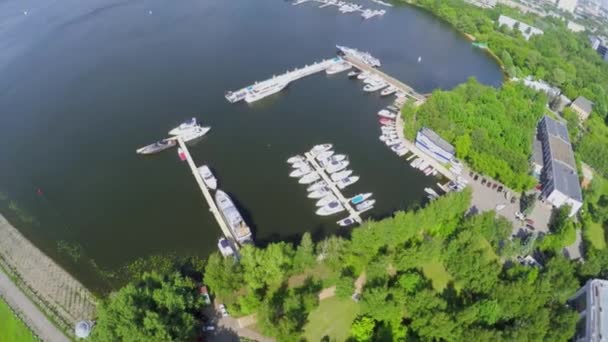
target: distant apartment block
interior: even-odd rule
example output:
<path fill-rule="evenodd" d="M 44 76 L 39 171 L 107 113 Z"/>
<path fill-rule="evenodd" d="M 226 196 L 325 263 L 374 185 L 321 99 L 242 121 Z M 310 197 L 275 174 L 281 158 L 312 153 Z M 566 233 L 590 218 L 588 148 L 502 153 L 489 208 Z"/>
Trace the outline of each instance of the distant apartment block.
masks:
<path fill-rule="evenodd" d="M 541 197 L 555 207 L 560 207 L 564 205 L 570 205 L 571 209 L 570 216 L 576 214 L 581 207 L 583 202 L 581 189 L 577 172 L 576 165 L 572 148 L 568 135 L 568 131 L 565 125 L 545 115 L 539 122 L 537 132 L 537 137 L 540 141 L 542 145 L 543 164 L 542 168 L 541 177 L 542 190 Z"/>
<path fill-rule="evenodd" d="M 605 37 L 602 37 L 592 35 L 588 37 L 591 44 L 592 49 L 596 51 L 605 61 L 608 60 L 608 45 Z"/>
<path fill-rule="evenodd" d="M 579 314 L 579 320 L 576 327 L 576 331 L 572 341 L 577 342 L 601 342 L 608 341 L 608 281 L 600 279 L 591 279 L 581 288 L 577 292 L 568 302 Z"/>
<path fill-rule="evenodd" d="M 577 5 L 578 1 L 576 0 L 558 0 L 557 3 L 557 7 L 562 10 L 565 11 L 573 13 Z"/>
<path fill-rule="evenodd" d="M 482 8 L 493 8 L 496 6 L 497 2 L 497 0 L 464 0 L 468 3 L 476 6 Z"/>
<path fill-rule="evenodd" d="M 449 163 L 454 157 L 455 151 L 454 147 L 429 128 L 424 127 L 418 131 L 415 142 L 415 145 L 425 153 L 443 163 Z"/>
<path fill-rule="evenodd" d="M 515 29 L 515 26 L 520 31 L 526 40 L 529 40 L 531 36 L 536 35 L 541 35 L 545 33 L 539 29 L 522 22 L 509 17 L 508 16 L 500 15 L 498 22 L 499 22 L 499 26 L 505 25 L 511 29 Z"/>
<path fill-rule="evenodd" d="M 585 27 L 572 21 L 568 21 L 567 28 L 573 32 L 575 32 L 576 33 L 585 31 Z"/>
<path fill-rule="evenodd" d="M 582 96 L 579 96 L 570 106 L 570 107 L 573 111 L 577 113 L 578 116 L 580 121 L 584 121 L 587 120 L 592 111 L 593 107 L 593 102 Z"/>

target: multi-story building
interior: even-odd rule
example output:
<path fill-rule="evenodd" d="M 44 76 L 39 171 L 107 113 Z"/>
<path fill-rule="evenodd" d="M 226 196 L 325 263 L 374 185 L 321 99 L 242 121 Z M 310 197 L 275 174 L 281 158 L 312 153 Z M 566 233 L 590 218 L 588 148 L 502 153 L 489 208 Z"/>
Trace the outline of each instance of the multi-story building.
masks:
<path fill-rule="evenodd" d="M 500 26 L 504 25 L 513 30 L 517 25 L 517 28 L 522 34 L 526 40 L 529 40 L 531 36 L 536 35 L 541 35 L 545 33 L 543 31 L 535 27 L 529 25 L 523 22 L 519 21 L 507 16 L 500 15 L 498 21 Z"/>
<path fill-rule="evenodd" d="M 543 164 L 541 175 L 542 190 L 541 197 L 554 206 L 559 208 L 564 205 L 570 205 L 571 209 L 570 216 L 576 214 L 581 207 L 583 202 L 582 195 L 573 152 L 572 148 L 568 135 L 568 131 L 565 125 L 545 115 L 538 124 L 537 135 L 542 144 Z"/>
<path fill-rule="evenodd" d="M 455 151 L 454 147 L 429 128 L 423 127 L 418 131 L 415 142 L 415 145 L 420 149 L 432 157 L 443 163 L 447 163 L 452 161 L 454 157 Z"/>
<path fill-rule="evenodd" d="M 584 121 L 587 120 L 591 113 L 593 108 L 593 102 L 582 96 L 579 96 L 570 106 L 570 107 L 578 116 L 580 121 Z"/>
<path fill-rule="evenodd" d="M 576 327 L 576 331 L 573 340 L 575 342 L 603 342 L 608 341 L 608 281 L 600 279 L 591 279 L 581 288 L 577 292 L 568 302 L 579 314 L 579 320 Z"/>
<path fill-rule="evenodd" d="M 562 10 L 573 13 L 577 5 L 578 0 L 558 0 L 557 3 L 557 7 Z"/>

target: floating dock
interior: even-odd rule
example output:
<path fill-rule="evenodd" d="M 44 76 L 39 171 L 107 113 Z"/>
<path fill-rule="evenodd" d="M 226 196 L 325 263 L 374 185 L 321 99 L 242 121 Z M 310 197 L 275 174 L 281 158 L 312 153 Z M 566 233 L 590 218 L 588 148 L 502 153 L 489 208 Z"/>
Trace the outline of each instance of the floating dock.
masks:
<path fill-rule="evenodd" d="M 358 4 L 344 1 L 332 0 L 297 0 L 292 3 L 292 5 L 299 5 L 306 2 L 316 2 L 321 4 L 318 8 L 323 8 L 331 6 L 336 6 L 342 14 L 346 14 L 350 13 L 359 12 L 364 19 L 369 19 L 376 16 L 382 16 L 387 12 L 384 10 L 375 10 L 367 8 L 364 9 L 363 6 Z M 377 0 L 371 0 L 374 2 L 381 5 L 385 6 L 392 7 L 392 4 Z"/>
<path fill-rule="evenodd" d="M 386 83 L 396 88 L 401 92 L 407 96 L 415 100 L 417 105 L 424 103 L 426 100 L 425 96 L 417 92 L 410 86 L 392 77 L 376 68 L 364 63 L 355 57 L 349 54 L 345 54 L 343 58 L 350 63 L 359 70 L 367 72 L 376 76 L 382 79 Z"/>
<path fill-rule="evenodd" d="M 327 184 L 333 193 L 338 199 L 342 205 L 348 212 L 350 217 L 352 217 L 358 224 L 363 223 L 359 212 L 356 211 L 351 205 L 349 199 L 345 198 L 340 190 L 331 179 L 322 167 L 318 163 L 315 158 L 310 152 L 306 152 L 305 155 L 308 161 Z"/>
<path fill-rule="evenodd" d="M 227 225 L 216 204 L 208 188 L 204 183 L 202 178 L 199 173 L 196 165 L 193 160 L 185 143 L 181 137 L 179 136 L 174 138 L 178 143 L 180 147 L 186 156 L 186 160 L 198 185 L 206 200 L 213 215 L 221 229 L 225 237 L 232 242 L 234 247 L 238 250 L 239 246 L 236 242 L 237 240 Z"/>
<path fill-rule="evenodd" d="M 256 83 L 235 91 L 230 91 L 226 92 L 225 96 L 228 101 L 234 103 L 244 100 L 249 103 L 257 101 L 281 91 L 290 83 L 294 81 L 311 75 L 325 70 L 335 64 L 343 62 L 343 58 L 337 57 L 336 58 L 328 59 L 308 65 L 304 67 L 285 72 L 284 74 L 278 75 L 274 75 L 272 78 Z"/>

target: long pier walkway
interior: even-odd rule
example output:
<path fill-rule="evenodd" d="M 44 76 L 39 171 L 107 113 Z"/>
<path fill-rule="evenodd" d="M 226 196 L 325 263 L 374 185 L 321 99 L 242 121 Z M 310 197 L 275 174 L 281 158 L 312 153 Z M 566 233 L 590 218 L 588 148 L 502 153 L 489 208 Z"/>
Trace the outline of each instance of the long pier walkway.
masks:
<path fill-rule="evenodd" d="M 343 58 L 354 66 L 360 70 L 368 72 L 380 77 L 387 83 L 392 86 L 398 89 L 407 96 L 415 100 L 417 105 L 425 102 L 427 97 L 417 92 L 410 86 L 381 71 L 380 70 L 362 62 L 356 58 L 354 58 L 346 54 Z"/>
<path fill-rule="evenodd" d="M 233 244 L 238 250 L 238 243 L 236 243 L 237 239 L 236 238 L 228 227 L 215 202 L 203 180 L 198 171 L 198 169 L 186 145 L 181 137 L 177 136 L 176 139 L 179 145 L 183 151 L 186 157 L 186 160 L 191 170 L 193 175 L 199 186 L 209 206 L 210 210 L 218 223 L 225 237 L 230 240 L 234 242 Z"/>
<path fill-rule="evenodd" d="M 352 218 L 359 223 L 363 222 L 360 215 L 351 205 L 349 200 L 345 198 L 340 190 L 330 178 L 325 171 L 317 162 L 314 157 L 311 153 L 307 152 L 305 155 L 307 159 L 316 171 L 323 179 L 327 183 L 329 187 L 344 207 L 349 213 Z"/>
<path fill-rule="evenodd" d="M 331 66 L 337 63 L 343 62 L 343 59 L 339 57 L 328 59 L 305 66 L 301 68 L 297 68 L 279 75 L 275 75 L 271 78 L 260 82 L 258 82 L 235 91 L 231 91 L 227 92 L 225 97 L 229 102 L 234 103 L 244 100 L 249 103 L 253 102 L 274 94 L 282 90 L 290 83 L 294 81 L 311 75 L 325 70 Z"/>

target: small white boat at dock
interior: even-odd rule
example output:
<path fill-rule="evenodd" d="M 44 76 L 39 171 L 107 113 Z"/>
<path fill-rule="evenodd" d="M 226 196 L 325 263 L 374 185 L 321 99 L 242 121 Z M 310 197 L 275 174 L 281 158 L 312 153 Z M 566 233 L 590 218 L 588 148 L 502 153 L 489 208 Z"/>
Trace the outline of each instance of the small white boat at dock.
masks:
<path fill-rule="evenodd" d="M 356 78 L 360 73 L 360 71 L 356 70 L 352 70 L 354 71 L 351 71 L 346 75 L 350 78 Z"/>
<path fill-rule="evenodd" d="M 336 222 L 339 226 L 344 227 L 346 227 L 352 225 L 356 223 L 356 221 L 355 219 L 351 217 L 346 217 L 348 218 L 345 218 Z"/>
<path fill-rule="evenodd" d="M 337 201 L 334 201 L 320 208 L 316 211 L 316 214 L 320 216 L 327 216 L 335 214 L 341 212 L 345 210 L 343 206 Z"/>
<path fill-rule="evenodd" d="M 337 63 L 329 67 L 325 70 L 327 75 L 331 75 L 339 73 L 348 70 L 352 68 L 351 64 L 345 61 L 343 62 Z"/>
<path fill-rule="evenodd" d="M 387 85 L 386 83 L 382 82 L 376 82 L 374 83 L 365 85 L 363 89 L 366 92 L 374 92 L 386 87 Z"/>
<path fill-rule="evenodd" d="M 401 144 L 391 146 L 391 150 L 396 153 L 400 157 L 405 155 L 408 151 L 407 147 L 403 143 L 399 143 Z"/>
<path fill-rule="evenodd" d="M 376 201 L 376 200 L 371 199 L 373 200 L 367 200 L 361 203 L 356 205 L 355 208 L 358 212 L 363 212 L 372 209 Z"/>
<path fill-rule="evenodd" d="M 178 136 L 176 135 L 181 135 L 188 132 L 196 127 L 198 127 L 196 118 L 192 118 L 187 120 L 183 122 L 178 126 L 169 131 L 169 135 Z"/>
<path fill-rule="evenodd" d="M 188 142 L 201 138 L 212 128 L 208 127 L 197 126 L 179 135 L 182 139 L 184 142 Z"/>
<path fill-rule="evenodd" d="M 307 189 L 308 192 L 311 192 L 322 189 L 326 187 L 327 187 L 327 183 L 323 180 L 321 180 L 310 185 Z"/>
<path fill-rule="evenodd" d="M 388 96 L 394 94 L 398 89 L 392 86 L 389 86 L 381 91 L 380 95 L 383 96 Z"/>
<path fill-rule="evenodd" d="M 172 147 L 176 146 L 177 142 L 173 139 L 164 139 L 162 140 L 154 143 L 140 148 L 136 150 L 136 153 L 141 154 L 152 154 L 157 153 Z"/>
<path fill-rule="evenodd" d="M 297 169 L 292 171 L 289 175 L 289 177 L 295 178 L 299 178 L 304 176 L 307 175 L 313 171 L 313 170 L 311 167 L 307 166 L 306 167 Z"/>
<path fill-rule="evenodd" d="M 338 199 L 333 194 L 329 194 L 320 199 L 315 203 L 317 207 L 322 207 L 327 205 L 332 202 L 338 201 Z"/>
<path fill-rule="evenodd" d="M 331 180 L 335 182 L 339 181 L 351 175 L 354 172 L 351 170 L 345 170 L 343 171 L 342 171 L 331 174 Z"/>
<path fill-rule="evenodd" d="M 336 186 L 340 189 L 343 189 L 355 183 L 359 180 L 359 176 L 351 176 L 336 182 Z"/>
<path fill-rule="evenodd" d="M 317 199 L 327 196 L 325 195 L 331 194 L 331 190 L 329 188 L 326 187 L 310 192 L 307 197 L 313 199 Z"/>
<path fill-rule="evenodd" d="M 303 168 L 310 167 L 308 163 L 305 161 L 300 161 L 302 162 L 297 162 L 293 164 L 291 164 L 292 168 L 297 169 Z"/>
<path fill-rule="evenodd" d="M 431 188 L 428 187 L 424 189 L 425 192 L 430 195 L 434 196 L 439 197 L 439 194 Z"/>
<path fill-rule="evenodd" d="M 385 109 L 381 109 L 377 114 L 379 116 L 390 119 L 394 119 L 398 116 L 396 114 L 389 111 Z"/>
<path fill-rule="evenodd" d="M 315 158 L 319 161 L 329 159 L 334 153 L 334 151 L 332 150 L 329 150 L 322 152 L 317 155 L 316 156 Z"/>
<path fill-rule="evenodd" d="M 329 150 L 333 147 L 332 144 L 318 144 L 320 145 L 315 145 L 310 151 L 310 153 L 314 156 L 315 156 L 321 153 Z"/>
<path fill-rule="evenodd" d="M 402 143 L 403 142 L 399 139 L 390 139 L 385 141 L 386 146 L 390 146 L 389 147 Z"/>
<path fill-rule="evenodd" d="M 219 249 L 222 256 L 226 257 L 234 255 L 234 249 L 231 242 L 228 239 L 224 238 L 220 238 L 218 242 L 218 249 Z"/>
<path fill-rule="evenodd" d="M 327 165 L 325 169 L 327 173 L 331 174 L 342 170 L 348 166 L 349 165 L 349 161 L 345 160 L 341 161 L 332 161 Z"/>
<path fill-rule="evenodd" d="M 306 158 L 304 156 L 300 155 L 296 155 L 287 159 L 287 163 L 292 164 L 299 162 L 302 162 L 306 160 Z"/>
<path fill-rule="evenodd" d="M 199 166 L 198 171 L 205 185 L 209 188 L 213 190 L 217 189 L 217 180 L 207 165 L 204 165 L 200 167 Z"/>
<path fill-rule="evenodd" d="M 363 71 L 365 72 L 361 72 L 358 76 L 357 74 L 357 79 L 360 80 L 364 80 L 370 77 L 371 75 L 372 74 L 366 71 Z"/>
<path fill-rule="evenodd" d="M 355 205 L 361 203 L 367 199 L 372 196 L 372 193 L 361 193 L 363 194 L 359 194 L 351 198 L 350 197 L 350 202 Z"/>
<path fill-rule="evenodd" d="M 310 172 L 298 180 L 299 184 L 309 184 L 316 181 L 320 179 L 320 177 L 318 173 L 314 172 Z"/>

